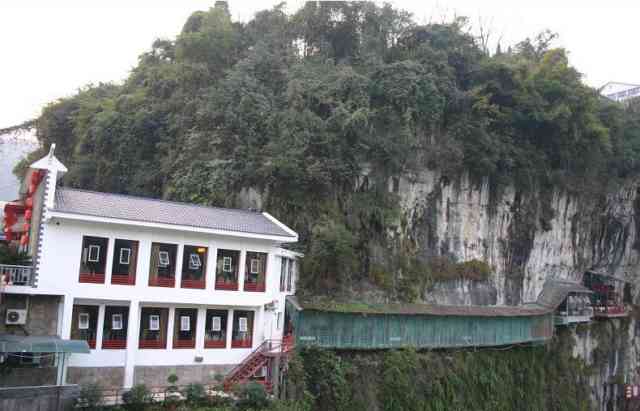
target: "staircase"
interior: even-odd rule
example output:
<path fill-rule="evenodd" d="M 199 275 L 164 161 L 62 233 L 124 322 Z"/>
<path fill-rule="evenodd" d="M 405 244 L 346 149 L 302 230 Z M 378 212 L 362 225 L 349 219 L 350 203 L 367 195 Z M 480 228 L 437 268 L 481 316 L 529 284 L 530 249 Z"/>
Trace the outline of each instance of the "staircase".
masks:
<path fill-rule="evenodd" d="M 271 361 L 274 357 L 279 356 L 285 360 L 293 347 L 293 338 L 286 336 L 281 340 L 266 340 L 239 364 L 228 373 L 223 382 L 224 391 L 230 391 L 235 385 L 247 383 L 254 374 L 266 365 L 270 365 Z M 268 372 L 267 380 L 263 383 L 267 391 L 271 391 L 272 383 L 270 380 L 271 373 Z"/>

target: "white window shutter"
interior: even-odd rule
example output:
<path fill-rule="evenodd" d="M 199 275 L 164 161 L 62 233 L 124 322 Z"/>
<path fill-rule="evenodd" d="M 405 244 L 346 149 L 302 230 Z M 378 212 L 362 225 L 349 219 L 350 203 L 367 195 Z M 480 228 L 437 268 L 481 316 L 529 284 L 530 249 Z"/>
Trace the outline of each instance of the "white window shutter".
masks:
<path fill-rule="evenodd" d="M 184 332 L 190 331 L 190 316 L 181 316 L 180 319 L 180 331 L 186 331 Z"/>
<path fill-rule="evenodd" d="M 239 317 L 239 322 L 238 324 L 239 328 L 239 332 L 247 332 L 248 330 L 248 322 L 246 317 Z"/>
<path fill-rule="evenodd" d="M 221 317 L 217 316 L 213 316 L 215 317 L 212 317 L 212 321 L 211 330 L 214 331 L 221 331 Z"/>
<path fill-rule="evenodd" d="M 81 313 L 80 312 L 79 317 L 78 329 L 82 330 L 86 330 L 89 329 L 89 318 L 90 318 L 88 313 Z"/>

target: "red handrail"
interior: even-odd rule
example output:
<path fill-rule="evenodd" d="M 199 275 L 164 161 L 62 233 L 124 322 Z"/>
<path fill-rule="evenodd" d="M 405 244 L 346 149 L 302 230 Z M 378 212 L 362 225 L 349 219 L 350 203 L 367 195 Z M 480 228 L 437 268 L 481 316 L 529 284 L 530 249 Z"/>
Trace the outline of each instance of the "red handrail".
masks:
<path fill-rule="evenodd" d="M 284 336 L 282 340 L 273 340 L 271 339 L 263 341 L 257 348 L 240 363 L 231 370 L 224 379 L 223 386 L 225 390 L 229 390 L 234 383 L 237 376 L 242 370 L 255 360 L 258 356 L 263 355 L 268 352 L 272 353 L 278 351 L 281 353 L 288 353 L 293 347 L 294 341 L 292 335 Z"/>

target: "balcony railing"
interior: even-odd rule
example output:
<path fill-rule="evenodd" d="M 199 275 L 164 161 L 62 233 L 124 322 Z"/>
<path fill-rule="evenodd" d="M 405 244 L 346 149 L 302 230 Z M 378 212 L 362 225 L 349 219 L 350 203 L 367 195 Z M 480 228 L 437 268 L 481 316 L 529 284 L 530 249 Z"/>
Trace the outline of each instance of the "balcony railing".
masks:
<path fill-rule="evenodd" d="M 32 285 L 33 273 L 33 266 L 9 265 L 0 265 L 0 278 L 3 278 L 5 282 L 9 285 L 22 286 Z"/>

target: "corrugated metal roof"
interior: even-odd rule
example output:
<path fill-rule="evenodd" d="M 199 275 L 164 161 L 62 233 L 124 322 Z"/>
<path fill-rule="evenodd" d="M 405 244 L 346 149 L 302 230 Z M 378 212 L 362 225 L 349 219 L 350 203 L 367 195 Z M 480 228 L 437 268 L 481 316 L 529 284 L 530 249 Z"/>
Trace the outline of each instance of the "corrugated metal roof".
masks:
<path fill-rule="evenodd" d="M 552 280 L 545 281 L 542 291 L 538 297 L 537 304 L 543 306 L 555 309 L 559 306 L 569 293 L 592 294 L 592 291 L 580 284 L 568 281 Z"/>
<path fill-rule="evenodd" d="M 520 316 L 534 316 L 546 314 L 552 310 L 550 308 L 535 305 L 519 306 L 465 306 L 422 304 L 395 304 L 343 303 L 332 302 L 321 299 L 310 301 L 302 301 L 293 296 L 288 296 L 287 299 L 296 309 L 317 311 L 350 313 L 373 314 L 382 314 L 451 316 L 511 317 Z"/>
<path fill-rule="evenodd" d="M 56 191 L 55 205 L 53 211 L 99 217 L 203 228 L 264 235 L 270 235 L 294 238 L 296 237 L 259 212 L 245 210 L 218 208 L 147 198 L 66 188 L 59 187 Z"/>

